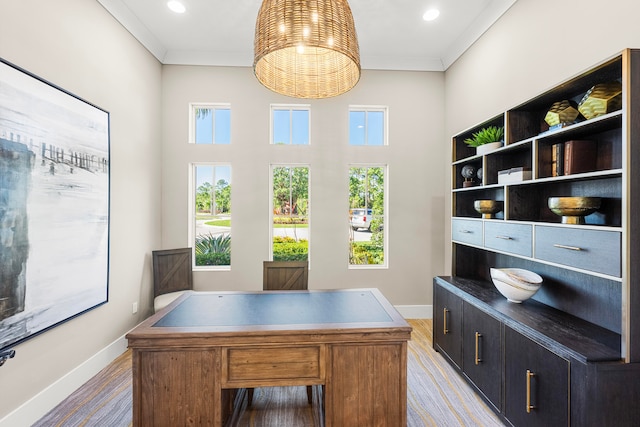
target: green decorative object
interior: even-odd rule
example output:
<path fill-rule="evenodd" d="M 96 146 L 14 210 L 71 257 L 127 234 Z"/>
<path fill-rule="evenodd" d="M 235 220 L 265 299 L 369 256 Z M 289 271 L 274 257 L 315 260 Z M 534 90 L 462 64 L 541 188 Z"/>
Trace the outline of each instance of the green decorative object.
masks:
<path fill-rule="evenodd" d="M 476 148 L 482 145 L 501 141 L 504 135 L 504 127 L 489 126 L 491 127 L 484 128 L 477 132 L 472 134 L 472 137 L 464 140 L 464 143 L 470 146 Z"/>
<path fill-rule="evenodd" d="M 546 115 L 544 120 L 550 127 L 574 122 L 580 113 L 577 108 L 577 106 L 574 102 L 567 100 L 561 100 L 563 101 L 556 102 L 552 105 Z"/>
<path fill-rule="evenodd" d="M 620 109 L 622 105 L 622 84 L 617 81 L 599 84 L 592 87 L 583 97 L 578 106 L 579 111 L 586 119 L 591 119 Z"/>

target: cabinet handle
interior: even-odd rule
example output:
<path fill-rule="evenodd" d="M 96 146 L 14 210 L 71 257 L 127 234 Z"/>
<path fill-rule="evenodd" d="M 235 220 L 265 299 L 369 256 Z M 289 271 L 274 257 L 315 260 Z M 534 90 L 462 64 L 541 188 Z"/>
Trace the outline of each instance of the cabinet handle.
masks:
<path fill-rule="evenodd" d="M 479 343 L 480 339 L 482 336 L 483 335 L 478 332 L 475 332 L 475 364 L 478 365 L 482 360 L 479 356 Z"/>
<path fill-rule="evenodd" d="M 536 408 L 535 406 L 531 405 L 531 378 L 536 374 L 527 369 L 526 374 L 526 412 L 531 414 L 531 410 Z"/>
<path fill-rule="evenodd" d="M 472 231 L 464 229 L 458 230 L 461 232 L 459 233 L 467 234 L 471 234 L 472 232 Z"/>
<path fill-rule="evenodd" d="M 447 327 L 447 313 L 450 311 L 446 308 L 444 308 L 443 311 L 443 331 L 445 335 L 449 333 L 449 331 Z"/>
<path fill-rule="evenodd" d="M 558 248 L 571 250 L 576 251 L 582 251 L 583 249 L 579 247 L 565 245 L 559 244 L 553 244 L 554 247 Z"/>
<path fill-rule="evenodd" d="M 513 238 L 509 236 L 505 236 L 499 235 L 494 237 L 498 238 L 496 239 L 509 240 L 513 240 Z"/>

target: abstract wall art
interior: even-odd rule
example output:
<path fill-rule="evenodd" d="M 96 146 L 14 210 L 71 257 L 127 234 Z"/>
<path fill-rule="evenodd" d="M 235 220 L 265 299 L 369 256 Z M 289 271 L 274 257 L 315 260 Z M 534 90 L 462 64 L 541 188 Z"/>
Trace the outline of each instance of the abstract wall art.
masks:
<path fill-rule="evenodd" d="M 109 147 L 109 113 L 54 85 L 0 58 L 0 350 L 13 346 L 108 301 L 110 152 Z"/>

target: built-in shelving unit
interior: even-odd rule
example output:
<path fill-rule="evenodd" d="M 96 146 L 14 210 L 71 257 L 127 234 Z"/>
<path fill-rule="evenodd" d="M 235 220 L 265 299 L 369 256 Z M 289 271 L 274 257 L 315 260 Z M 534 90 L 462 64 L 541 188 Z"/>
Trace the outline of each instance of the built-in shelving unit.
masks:
<path fill-rule="evenodd" d="M 522 104 L 452 137 L 451 185 L 452 189 L 452 275 L 434 278 L 434 347 L 456 366 L 504 419 L 515 425 L 634 425 L 640 414 L 640 348 L 640 270 L 636 265 L 640 256 L 640 209 L 640 50 L 627 50 Z M 568 100 L 576 106 L 594 85 L 619 81 L 622 86 L 621 105 L 589 119 L 579 116 L 576 122 L 552 129 L 544 120 L 549 108 L 557 101 Z M 509 303 L 491 284 L 490 267 L 517 267 L 534 271 L 545 279 L 541 290 L 522 304 Z M 585 224 L 567 224 L 547 207 L 549 197 L 596 196 L 602 200 L 599 210 L 585 217 Z M 554 154 L 569 141 L 589 140 L 594 160 L 589 168 L 570 175 L 554 168 Z M 463 142 L 486 126 L 504 126 L 504 146 L 481 156 Z M 503 210 L 486 220 L 474 208 L 474 200 L 494 199 L 503 203 Z M 530 171 L 530 177 L 499 182 L 499 172 L 517 168 Z M 481 172 L 470 185 L 460 172 L 468 165 Z M 486 353 L 477 364 L 469 353 Z M 575 150 L 574 156 L 587 155 Z"/>

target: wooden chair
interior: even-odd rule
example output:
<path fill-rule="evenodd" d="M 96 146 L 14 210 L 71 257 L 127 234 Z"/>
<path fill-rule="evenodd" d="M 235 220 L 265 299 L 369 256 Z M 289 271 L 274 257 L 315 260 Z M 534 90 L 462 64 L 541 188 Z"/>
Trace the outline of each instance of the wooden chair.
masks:
<path fill-rule="evenodd" d="M 308 289 L 308 261 L 264 261 L 263 266 L 263 290 L 304 290 Z M 312 405 L 313 393 L 313 386 L 307 386 L 307 393 L 308 403 Z M 247 389 L 248 395 L 248 406 L 252 405 L 254 388 Z"/>
<path fill-rule="evenodd" d="M 154 312 L 156 312 L 176 299 L 186 291 L 193 289 L 192 268 L 192 248 L 180 248 L 178 249 L 152 251 L 153 265 L 154 293 Z"/>
<path fill-rule="evenodd" d="M 263 290 L 304 290 L 308 289 L 308 261 L 264 261 L 263 266 Z"/>

